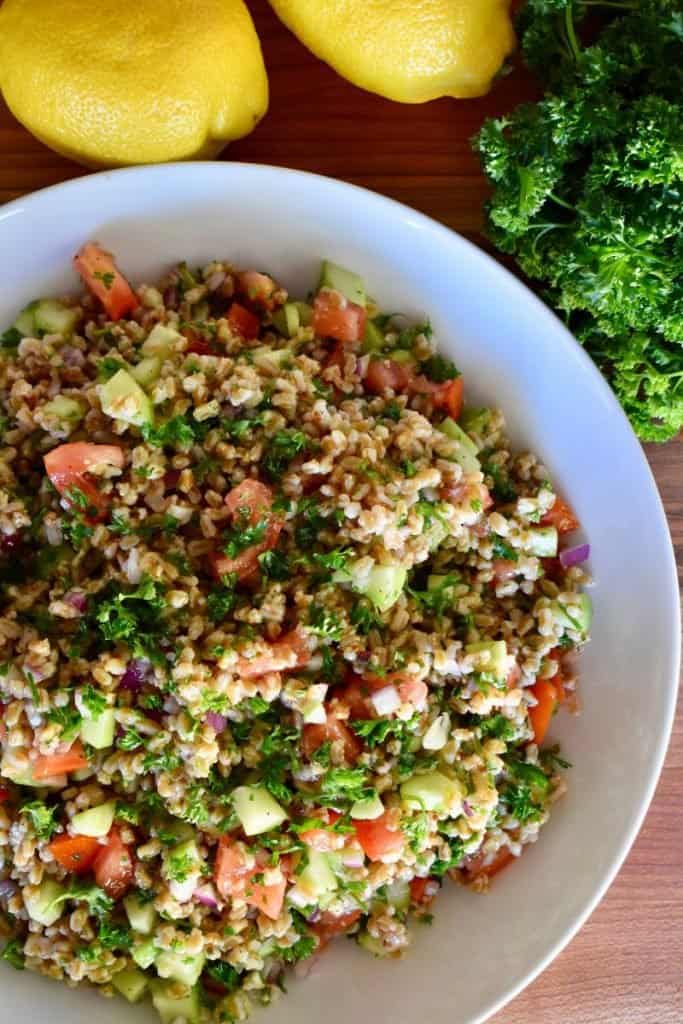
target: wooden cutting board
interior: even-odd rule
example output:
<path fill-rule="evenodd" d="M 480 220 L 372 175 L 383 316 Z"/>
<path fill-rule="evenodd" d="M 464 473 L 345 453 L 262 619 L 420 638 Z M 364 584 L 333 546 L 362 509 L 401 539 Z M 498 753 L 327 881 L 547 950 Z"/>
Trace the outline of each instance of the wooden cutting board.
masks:
<path fill-rule="evenodd" d="M 486 115 L 499 114 L 535 94 L 532 81 L 520 71 L 500 80 L 491 96 L 476 101 L 460 102 L 444 100 L 420 106 L 400 106 L 354 88 L 309 54 L 279 23 L 264 0 L 249 2 L 261 38 L 270 77 L 271 101 L 269 114 L 250 137 L 230 147 L 229 158 L 281 165 L 333 176 L 381 192 L 426 213 L 482 244 L 482 204 L 488 191 L 469 141 Z M 672 743 L 658 790 L 640 837 L 607 896 L 577 937 L 536 982 L 493 1019 L 494 1024 L 682 1024 L 683 1015 L 683 714 L 679 712 Z M 0 103 L 0 202 L 87 172 L 40 145 L 17 123 Z M 645 447 L 665 504 L 680 565 L 683 569 L 683 442 Z"/>

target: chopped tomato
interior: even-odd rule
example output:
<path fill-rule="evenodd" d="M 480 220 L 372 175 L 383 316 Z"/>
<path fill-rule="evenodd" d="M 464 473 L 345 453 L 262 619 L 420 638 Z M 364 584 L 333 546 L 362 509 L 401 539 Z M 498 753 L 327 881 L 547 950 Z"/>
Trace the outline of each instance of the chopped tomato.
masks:
<path fill-rule="evenodd" d="M 265 521 L 265 528 L 262 539 L 250 545 L 233 557 L 222 553 L 215 553 L 210 556 L 214 572 L 218 577 L 231 573 L 236 573 L 239 579 L 244 579 L 256 572 L 259 566 L 258 556 L 276 546 L 283 524 L 282 518 L 272 513 L 273 494 L 271 489 L 264 484 L 252 479 L 247 479 L 230 491 L 226 497 L 225 504 L 231 516 L 233 524 L 238 530 L 247 526 L 257 526 Z"/>
<path fill-rule="evenodd" d="M 365 387 L 374 394 L 382 395 L 388 389 L 398 392 L 405 390 L 414 376 L 413 368 L 408 365 L 388 359 L 374 359 L 369 362 L 365 377 Z"/>
<path fill-rule="evenodd" d="M 242 678 L 247 679 L 257 678 L 270 672 L 283 671 L 288 671 L 306 666 L 311 659 L 311 647 L 307 633 L 298 625 L 269 646 L 269 650 L 250 659 L 240 658 L 237 668 Z"/>
<path fill-rule="evenodd" d="M 460 376 L 443 383 L 438 388 L 433 394 L 433 403 L 436 408 L 444 408 L 452 419 L 457 420 L 461 415 L 463 404 L 463 378 Z"/>
<path fill-rule="evenodd" d="M 62 753 L 38 756 L 32 763 L 32 776 L 35 781 L 65 774 L 88 767 L 89 763 L 84 753 L 80 740 L 76 740 L 68 750 Z"/>
<path fill-rule="evenodd" d="M 125 895 L 134 879 L 134 863 L 129 847 L 121 840 L 118 829 L 113 827 L 108 835 L 106 845 L 98 847 L 93 863 L 93 867 L 96 883 L 113 899 L 118 900 Z"/>
<path fill-rule="evenodd" d="M 111 254 L 92 241 L 82 247 L 74 258 L 74 265 L 87 287 L 102 304 L 109 317 L 113 320 L 119 320 L 136 309 L 139 304 L 137 297 L 126 279 L 118 269 Z"/>
<path fill-rule="evenodd" d="M 347 345 L 342 341 L 336 341 L 330 352 L 326 358 L 324 364 L 324 370 L 334 366 L 339 367 L 340 371 L 343 369 L 348 349 Z"/>
<path fill-rule="evenodd" d="M 388 686 L 396 686 L 401 703 L 411 703 L 418 709 L 424 707 L 428 694 L 428 687 L 424 682 L 404 672 L 393 672 L 383 676 L 377 676 L 370 673 L 363 677 L 361 690 L 364 685 L 366 692 L 376 692 Z M 374 713 L 372 702 L 368 701 L 366 705 L 370 713 Z"/>
<path fill-rule="evenodd" d="M 107 466 L 123 469 L 124 455 L 122 449 L 115 445 L 103 445 L 84 442 L 75 442 L 58 446 L 44 456 L 44 464 L 49 478 L 56 490 L 68 500 L 71 505 L 77 503 L 70 499 L 70 494 L 77 492 L 84 496 L 86 507 L 83 511 L 88 519 L 96 518 L 107 508 L 107 502 L 95 481 L 87 475 L 97 468 Z"/>
<path fill-rule="evenodd" d="M 396 853 L 403 849 L 404 843 L 404 835 L 400 830 L 390 827 L 390 820 L 389 812 L 385 812 L 381 817 L 371 820 L 359 820 L 354 822 L 357 837 L 364 852 L 369 859 L 373 861 L 381 860 L 388 855 Z"/>
<path fill-rule="evenodd" d="M 506 686 L 508 690 L 514 689 L 517 685 L 521 678 L 521 670 L 516 661 L 513 665 L 508 674 L 506 682 Z"/>
<path fill-rule="evenodd" d="M 569 505 L 560 497 L 556 496 L 554 504 L 549 511 L 544 514 L 540 521 L 542 526 L 555 526 L 559 534 L 564 534 L 577 530 L 580 524 L 573 511 Z"/>
<path fill-rule="evenodd" d="M 537 704 L 529 709 L 529 716 L 534 733 L 534 740 L 538 746 L 543 742 L 553 715 L 558 705 L 558 692 L 554 681 L 541 679 L 531 689 L 532 694 L 537 698 Z"/>
<path fill-rule="evenodd" d="M 234 302 L 231 306 L 227 318 L 228 322 L 231 328 L 238 334 L 242 336 L 245 340 L 249 340 L 257 338 L 260 330 L 260 321 L 258 317 L 239 303 Z"/>
<path fill-rule="evenodd" d="M 438 890 L 438 883 L 435 879 L 429 878 L 414 877 L 410 883 L 410 900 L 413 905 L 422 906 L 426 906 L 431 903 Z"/>
<path fill-rule="evenodd" d="M 347 834 L 332 831 L 332 826 L 341 816 L 339 812 L 329 809 L 313 813 L 313 817 L 326 823 L 327 827 L 315 827 L 300 833 L 300 839 L 308 846 L 320 852 L 326 853 L 341 849 L 345 845 Z"/>
<path fill-rule="evenodd" d="M 321 337 L 328 337 L 344 343 L 353 343 L 361 340 L 365 332 L 366 312 L 364 308 L 349 301 L 338 292 L 331 289 L 324 289 L 314 298 L 312 325 L 316 334 Z"/>
<path fill-rule="evenodd" d="M 326 742 L 334 743 L 341 741 L 345 761 L 349 763 L 355 763 L 362 752 L 363 748 L 362 743 L 349 727 L 330 710 L 328 710 L 325 724 L 313 724 L 304 726 L 302 740 L 302 748 L 305 756 L 310 760 L 316 751 Z"/>
<path fill-rule="evenodd" d="M 485 856 L 480 853 L 475 855 L 465 867 L 466 874 L 472 880 L 482 877 L 490 879 L 499 873 L 515 859 L 515 855 L 511 851 L 509 847 L 505 846 L 500 848 L 493 858 L 488 864 L 484 864 Z"/>
<path fill-rule="evenodd" d="M 552 581 L 559 582 L 563 578 L 565 570 L 562 566 L 558 557 L 548 558 L 541 559 L 545 576 Z"/>
<path fill-rule="evenodd" d="M 182 332 L 189 342 L 186 349 L 187 354 L 206 355 L 211 355 L 215 354 L 211 346 L 208 341 L 198 335 L 195 331 L 189 329 Z"/>
<path fill-rule="evenodd" d="M 10 793 L 8 789 L 4 787 L 0 787 L 0 804 L 4 803 L 9 799 Z"/>
<path fill-rule="evenodd" d="M 277 289 L 275 281 L 269 276 L 263 273 L 255 271 L 247 271 L 239 274 L 237 279 L 240 290 L 250 302 L 258 304 L 271 310 L 274 304 L 273 297 Z"/>
<path fill-rule="evenodd" d="M 227 836 L 223 836 L 219 842 L 214 871 L 214 878 L 217 890 L 224 899 L 243 898 L 248 905 L 255 907 L 271 919 L 279 917 L 283 904 L 287 882 L 283 865 L 283 877 L 278 881 L 267 885 L 252 880 L 258 875 L 262 874 L 265 868 L 257 863 L 252 867 L 247 867 L 242 847 Z"/>
<path fill-rule="evenodd" d="M 354 910 L 339 914 L 334 914 L 330 911 L 324 911 L 316 922 L 310 926 L 312 931 L 318 936 L 321 941 L 321 945 L 325 945 L 330 939 L 347 932 L 356 924 L 361 915 L 361 910 Z"/>
<path fill-rule="evenodd" d="M 97 839 L 86 836 L 71 836 L 65 835 L 53 840 L 48 848 L 57 862 L 67 871 L 77 873 L 87 871 L 91 866 L 100 847 Z"/>
<path fill-rule="evenodd" d="M 496 582 L 504 582 L 514 577 L 519 570 L 517 563 L 514 561 L 500 558 L 496 559 L 492 562 L 492 569 Z"/>

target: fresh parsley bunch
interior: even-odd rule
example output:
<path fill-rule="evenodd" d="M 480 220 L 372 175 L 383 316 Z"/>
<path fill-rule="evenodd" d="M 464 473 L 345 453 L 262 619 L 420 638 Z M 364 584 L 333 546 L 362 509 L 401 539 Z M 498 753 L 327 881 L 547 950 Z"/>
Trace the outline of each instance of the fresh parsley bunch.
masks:
<path fill-rule="evenodd" d="M 495 191 L 488 206 L 488 230 L 500 250 L 513 255 L 526 275 L 544 282 L 546 299 L 557 309 L 610 382 L 641 439 L 666 441 L 683 427 L 683 0 L 528 0 L 518 20 L 525 62 L 542 77 L 547 90 L 540 102 L 520 105 L 507 117 L 486 121 L 475 142 Z"/>

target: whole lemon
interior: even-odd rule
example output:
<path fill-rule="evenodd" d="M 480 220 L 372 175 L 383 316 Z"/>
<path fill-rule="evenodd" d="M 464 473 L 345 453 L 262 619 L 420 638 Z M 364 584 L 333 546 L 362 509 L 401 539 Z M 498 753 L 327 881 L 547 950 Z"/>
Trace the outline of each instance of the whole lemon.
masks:
<path fill-rule="evenodd" d="M 510 0 L 270 0 L 271 5 L 285 23 L 311 51 L 356 85 L 394 100 L 409 103 L 419 103 L 443 96 L 463 98 L 479 96 L 488 91 L 493 77 L 513 48 L 515 40 L 509 14 Z"/>
<path fill-rule="evenodd" d="M 229 141 L 249 133 L 264 114 L 268 104 L 268 83 L 259 42 L 250 15 L 241 0 L 7 0 L 0 8 L 0 88 L 11 111 L 35 136 L 57 151 L 89 165 L 118 165 L 155 162 L 216 155 Z"/>

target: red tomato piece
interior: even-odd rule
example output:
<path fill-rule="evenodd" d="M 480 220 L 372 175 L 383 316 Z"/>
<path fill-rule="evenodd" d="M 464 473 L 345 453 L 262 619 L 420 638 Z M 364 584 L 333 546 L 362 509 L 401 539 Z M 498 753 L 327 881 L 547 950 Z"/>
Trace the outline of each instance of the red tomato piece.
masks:
<path fill-rule="evenodd" d="M 288 671 L 306 666 L 311 659 L 311 647 L 308 636 L 298 624 L 294 629 L 285 634 L 277 641 L 269 645 L 269 650 L 250 659 L 241 658 L 238 663 L 238 672 L 245 679 L 257 678 L 271 672 Z"/>
<path fill-rule="evenodd" d="M 513 861 L 517 858 L 506 845 L 500 849 L 489 863 L 485 864 L 485 856 L 481 853 L 476 854 L 472 858 L 464 867 L 467 877 L 471 880 L 483 877 L 490 879 L 499 873 Z"/>
<path fill-rule="evenodd" d="M 405 391 L 414 376 L 414 372 L 411 366 L 388 359 L 374 359 L 369 362 L 365 378 L 365 386 L 371 393 L 380 395 L 389 389 L 396 392 Z"/>
<path fill-rule="evenodd" d="M 435 879 L 427 877 L 426 878 L 414 877 L 410 883 L 410 897 L 412 905 L 421 906 L 426 906 L 430 904 L 434 898 L 438 889 L 438 883 Z"/>
<path fill-rule="evenodd" d="M 4 787 L 0 787 L 0 804 L 4 803 L 9 799 L 10 793 L 8 789 Z"/>
<path fill-rule="evenodd" d="M 559 534 L 564 534 L 577 530 L 580 524 L 571 507 L 560 497 L 556 496 L 554 504 L 548 512 L 547 511 L 540 521 L 542 526 L 555 526 Z"/>
<path fill-rule="evenodd" d="M 111 254 L 93 242 L 88 242 L 79 251 L 74 259 L 74 265 L 87 287 L 102 304 L 109 317 L 113 320 L 119 320 L 136 309 L 139 304 L 138 299 L 127 280 L 118 269 Z"/>
<path fill-rule="evenodd" d="M 201 337 L 193 330 L 188 329 L 182 332 L 188 343 L 186 350 L 187 354 L 206 355 L 211 355 L 215 354 L 211 346 L 208 341 Z"/>
<path fill-rule="evenodd" d="M 364 308 L 351 302 L 338 292 L 331 289 L 324 289 L 314 298 L 312 325 L 317 336 L 332 338 L 341 343 L 352 343 L 360 341 L 364 335 L 366 322 L 366 312 Z"/>
<path fill-rule="evenodd" d="M 277 289 L 276 283 L 269 275 L 256 271 L 247 271 L 239 274 L 237 280 L 240 291 L 251 302 L 260 305 L 271 310 L 274 306 L 273 297 Z"/>
<path fill-rule="evenodd" d="M 501 559 L 495 559 L 492 563 L 492 569 L 496 582 L 503 582 L 512 578 L 518 571 L 517 563 L 511 560 L 499 558 Z"/>
<path fill-rule="evenodd" d="M 304 725 L 302 740 L 302 748 L 305 756 L 310 760 L 316 751 L 326 742 L 334 743 L 341 741 L 345 761 L 352 764 L 356 762 L 363 749 L 362 743 L 347 725 L 332 712 L 328 709 L 326 722 L 322 724 Z"/>
<path fill-rule="evenodd" d="M 529 709 L 529 716 L 534 733 L 534 740 L 538 746 L 543 742 L 551 720 L 558 704 L 558 692 L 554 682 L 542 679 L 536 682 L 531 691 L 537 700 L 537 704 Z"/>
<path fill-rule="evenodd" d="M 128 890 L 134 879 L 134 863 L 129 847 L 121 840 L 118 829 L 113 827 L 108 835 L 106 845 L 98 847 L 93 863 L 93 868 L 96 882 L 112 899 L 117 900 L 122 898 Z"/>
<path fill-rule="evenodd" d="M 355 925 L 360 918 L 361 914 L 361 910 L 353 910 L 345 913 L 336 915 L 329 911 L 324 911 L 316 922 L 311 925 L 311 930 L 318 936 L 321 941 L 321 945 L 325 945 L 330 939 L 347 932 Z"/>
<path fill-rule="evenodd" d="M 101 493 L 97 484 L 87 475 L 97 468 L 107 465 L 122 470 L 124 463 L 124 455 L 122 449 L 115 445 L 103 445 L 84 442 L 75 442 L 58 446 L 46 454 L 43 461 L 49 478 L 57 491 L 69 500 L 69 492 L 78 491 L 86 498 L 86 519 L 94 520 L 108 507 L 106 497 Z"/>
<path fill-rule="evenodd" d="M 385 812 L 382 816 L 373 820 L 359 820 L 354 822 L 357 837 L 364 852 L 371 861 L 378 861 L 390 854 L 396 853 L 403 849 L 405 840 L 402 832 L 392 826 L 389 812 Z"/>
<path fill-rule="evenodd" d="M 85 872 L 90 868 L 100 847 L 97 839 L 85 836 L 71 836 L 65 835 L 53 840 L 48 847 L 56 861 L 67 871 L 75 873 Z"/>
<path fill-rule="evenodd" d="M 283 905 L 287 882 L 285 875 L 285 865 L 282 865 L 283 877 L 278 881 L 267 885 L 262 883 L 253 881 L 254 877 L 262 873 L 264 868 L 257 863 L 252 867 L 247 867 L 243 848 L 227 836 L 223 836 L 219 843 L 214 870 L 214 880 L 219 894 L 225 899 L 243 898 L 248 905 L 255 907 L 271 919 L 275 919 L 280 915 Z"/>
<path fill-rule="evenodd" d="M 251 340 L 257 338 L 259 333 L 261 324 L 258 317 L 239 303 L 233 302 L 228 313 L 227 319 L 230 326 L 236 333 L 240 335 L 246 340 Z"/>
<path fill-rule="evenodd" d="M 508 690 L 514 689 L 520 681 L 522 675 L 521 670 L 516 661 L 514 663 L 508 674 L 506 682 L 506 686 Z"/>
<path fill-rule="evenodd" d="M 214 553 L 210 558 L 214 572 L 218 577 L 231 573 L 236 573 L 239 579 L 246 579 L 259 569 L 258 556 L 276 546 L 283 524 L 282 518 L 272 514 L 273 493 L 269 487 L 259 481 L 247 479 L 230 491 L 226 497 L 225 504 L 229 511 L 234 526 L 238 529 L 246 525 L 255 526 L 266 520 L 265 532 L 261 540 L 249 546 L 233 557 L 220 553 Z"/>
<path fill-rule="evenodd" d="M 313 817 L 325 822 L 328 827 L 320 827 L 312 828 L 300 833 L 300 839 L 308 846 L 320 852 L 330 852 L 343 848 L 346 842 L 347 834 L 332 831 L 331 827 L 341 817 L 340 813 L 330 809 L 323 809 L 313 813 Z"/>
<path fill-rule="evenodd" d="M 462 412 L 464 394 L 463 379 L 461 375 L 438 386 L 438 390 L 433 393 L 433 403 L 436 408 L 444 408 L 452 419 L 457 420 L 460 416 Z"/>
<path fill-rule="evenodd" d="M 86 757 L 80 740 L 76 740 L 66 752 L 38 756 L 32 763 L 31 769 L 33 779 L 37 781 L 43 779 L 70 773 L 88 767 L 89 763 Z"/>

